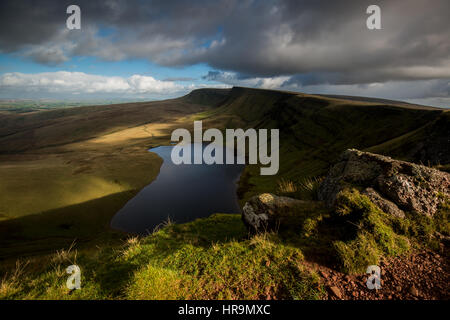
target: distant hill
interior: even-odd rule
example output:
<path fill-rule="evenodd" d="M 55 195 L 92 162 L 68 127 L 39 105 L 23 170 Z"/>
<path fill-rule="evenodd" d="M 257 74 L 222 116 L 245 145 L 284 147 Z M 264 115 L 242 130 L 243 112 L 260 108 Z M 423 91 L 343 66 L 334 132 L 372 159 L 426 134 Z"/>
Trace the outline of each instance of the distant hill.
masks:
<path fill-rule="evenodd" d="M 402 105 L 412 107 L 426 108 L 435 109 L 435 107 L 421 105 L 410 103 L 403 101 L 386 99 L 370 97 L 355 96 L 341 95 L 332 95 L 320 94 L 320 96 L 345 100 L 348 100 L 364 102 L 370 102 L 374 103 L 391 104 Z"/>
<path fill-rule="evenodd" d="M 292 92 L 235 87 L 230 90 L 221 91 L 206 89 L 195 90 L 183 99 L 190 99 L 201 96 L 201 102 L 207 104 L 207 98 L 211 99 L 211 104 L 216 108 L 203 114 L 204 126 L 256 128 L 280 128 L 280 168 L 279 177 L 285 177 L 295 181 L 314 176 L 323 175 L 341 152 L 348 148 L 354 148 L 380 153 L 404 160 L 433 165 L 445 165 L 450 163 L 450 113 L 445 109 L 412 105 L 400 102 L 375 100 L 342 96 L 336 97 L 306 94 Z M 244 198 L 268 188 L 274 189 L 275 179 L 259 176 L 256 169 L 249 165 L 246 172 L 253 184 L 253 191 Z"/>
<path fill-rule="evenodd" d="M 202 117 L 209 126 L 230 127 L 280 128 L 282 146 L 300 153 L 298 159 L 306 158 L 320 162 L 322 169 L 333 161 L 333 157 L 348 148 L 368 149 L 406 160 L 434 164 L 446 164 L 450 162 L 449 151 L 449 112 L 445 109 L 413 105 L 394 101 L 359 97 L 314 95 L 283 91 L 234 87 L 230 89 L 198 89 L 181 98 L 162 101 L 57 109 L 27 114 L 9 114 L 0 116 L 0 153 L 13 153 L 89 139 L 97 135 L 116 131 L 122 128 L 130 128 L 158 120 L 160 113 L 178 115 L 205 110 Z M 314 169 L 311 174 L 318 173 Z"/>
<path fill-rule="evenodd" d="M 338 153 L 347 147 L 376 148 L 380 152 L 395 153 L 396 156 L 406 160 L 439 163 L 450 163 L 448 155 L 449 146 L 448 142 L 449 132 L 449 112 L 445 109 L 414 105 L 402 102 L 379 99 L 359 97 L 314 95 L 274 90 L 266 90 L 235 87 L 230 90 L 219 91 L 206 89 L 195 90 L 186 97 L 198 96 L 211 98 L 211 104 L 216 105 L 218 101 L 222 101 L 208 119 L 218 118 L 228 116 L 228 121 L 247 127 L 270 128 L 279 128 L 286 139 L 296 147 L 316 150 L 315 154 L 319 156 L 318 149 L 324 149 L 324 159 L 328 159 L 335 149 Z M 417 145 L 412 149 L 400 151 L 402 144 L 411 145 L 413 137 Z M 439 153 L 430 149 L 438 146 L 443 151 Z M 208 104 L 203 98 L 202 103 Z"/>

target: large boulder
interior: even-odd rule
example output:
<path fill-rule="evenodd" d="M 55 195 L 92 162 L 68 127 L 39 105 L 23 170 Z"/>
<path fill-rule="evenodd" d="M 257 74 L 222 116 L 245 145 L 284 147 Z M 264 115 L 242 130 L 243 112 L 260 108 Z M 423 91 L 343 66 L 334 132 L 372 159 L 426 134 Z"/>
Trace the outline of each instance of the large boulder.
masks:
<path fill-rule="evenodd" d="M 349 149 L 342 154 L 337 162 L 331 169 L 319 188 L 318 197 L 330 207 L 334 206 L 338 193 L 347 187 L 357 187 L 376 205 L 385 212 L 400 217 L 404 217 L 406 212 L 417 212 L 432 217 L 436 212 L 440 203 L 450 197 L 450 174 L 421 165 L 395 160 L 389 157 L 353 149 Z"/>
<path fill-rule="evenodd" d="M 303 203 L 303 201 L 287 197 L 278 196 L 269 193 L 265 193 L 253 197 L 244 205 L 242 215 L 242 220 L 249 230 L 253 233 L 277 230 L 280 223 L 280 219 L 283 215 L 287 214 L 295 207 Z"/>

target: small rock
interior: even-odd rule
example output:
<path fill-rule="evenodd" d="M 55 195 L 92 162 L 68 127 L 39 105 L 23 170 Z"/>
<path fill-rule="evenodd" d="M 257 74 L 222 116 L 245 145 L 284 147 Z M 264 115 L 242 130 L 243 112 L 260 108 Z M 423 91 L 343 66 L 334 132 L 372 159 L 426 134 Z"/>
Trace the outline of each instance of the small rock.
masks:
<path fill-rule="evenodd" d="M 326 271 L 320 270 L 319 272 L 322 277 L 324 278 L 328 278 L 328 273 Z"/>
<path fill-rule="evenodd" d="M 278 196 L 268 193 L 264 193 L 251 198 L 245 204 L 242 211 L 242 220 L 249 230 L 254 233 L 276 230 L 279 226 L 281 217 L 292 210 L 296 206 L 305 202 L 291 198 Z"/>
<path fill-rule="evenodd" d="M 400 292 L 402 291 L 402 287 L 401 286 L 397 286 L 396 289 L 399 293 Z"/>
<path fill-rule="evenodd" d="M 339 299 L 342 299 L 342 294 L 339 288 L 335 286 L 330 286 L 332 287 L 328 287 L 328 288 L 330 292 L 331 293 L 336 297 Z"/>
<path fill-rule="evenodd" d="M 411 286 L 409 290 L 409 291 L 413 296 L 417 297 L 419 296 L 419 292 L 417 288 L 415 286 Z"/>
<path fill-rule="evenodd" d="M 401 209 L 400 210 L 396 204 L 384 198 L 372 188 L 366 188 L 363 192 L 364 195 L 368 196 L 371 201 L 386 213 L 390 214 L 399 218 L 405 218 L 405 214 Z"/>

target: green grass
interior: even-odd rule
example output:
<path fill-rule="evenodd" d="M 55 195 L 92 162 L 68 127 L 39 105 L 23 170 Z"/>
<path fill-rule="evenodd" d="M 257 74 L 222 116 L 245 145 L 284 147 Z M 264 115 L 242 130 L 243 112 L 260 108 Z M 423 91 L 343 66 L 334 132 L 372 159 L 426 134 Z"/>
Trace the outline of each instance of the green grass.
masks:
<path fill-rule="evenodd" d="M 170 225 L 145 238 L 131 238 L 121 246 L 115 249 L 105 246 L 93 251 L 81 251 L 71 250 L 61 251 L 46 258 L 32 259 L 16 273 L 4 275 L 0 289 L 0 298 L 7 299 L 270 299 L 318 299 L 323 295 L 318 276 L 303 265 L 304 258 L 300 249 L 286 244 L 276 234 L 265 234 L 248 237 L 239 215 L 217 214 L 208 218 L 181 225 Z M 67 266 L 75 262 L 82 269 L 82 289 L 70 293 L 65 286 L 67 275 L 64 271 Z"/>
<path fill-rule="evenodd" d="M 422 216 L 409 215 L 405 220 L 394 219 L 379 210 L 355 189 L 341 194 L 338 211 L 330 211 L 316 200 L 318 182 L 341 152 L 348 148 L 370 150 L 408 160 L 416 160 L 409 150 L 435 136 L 444 137 L 450 115 L 440 110 L 351 101 L 274 91 L 235 88 L 231 90 L 200 91 L 183 98 L 159 102 L 126 104 L 109 106 L 67 108 L 20 114 L 11 113 L 0 116 L 0 172 L 2 179 L 0 202 L 0 273 L 0 299 L 226 299 L 317 299 L 324 296 L 317 277 L 307 266 L 310 261 L 338 268 L 349 273 L 364 271 L 368 264 L 376 264 L 382 256 L 398 255 L 422 243 L 432 247 L 437 244 L 432 235 L 437 231 L 448 236 L 448 205 L 432 220 Z M 147 238 L 132 238 L 123 244 L 124 235 L 110 230 L 109 220 L 136 192 L 156 176 L 160 161 L 146 151 L 150 147 L 168 142 L 171 130 L 180 127 L 191 128 L 193 120 L 203 120 L 203 128 L 280 128 L 280 172 L 274 176 L 261 176 L 258 165 L 247 165 L 239 182 L 238 194 L 241 205 L 252 195 L 268 192 L 283 194 L 306 201 L 283 216 L 278 232 L 249 237 L 239 215 L 215 215 L 183 225 L 169 225 Z M 65 288 L 65 268 L 74 262 L 82 268 L 82 289 L 71 293 Z M 448 169 L 448 163 L 435 163 L 440 168 Z M 280 180 L 285 182 L 280 191 Z"/>
<path fill-rule="evenodd" d="M 185 224 L 168 224 L 158 231 L 146 237 L 132 237 L 119 244 L 119 237 L 115 242 L 99 241 L 96 247 L 79 245 L 51 254 L 21 259 L 15 266 L 11 260 L 0 268 L 0 298 L 7 299 L 319 299 L 325 295 L 317 274 L 309 267 L 312 262 L 339 267 L 343 272 L 354 273 L 364 272 L 368 265 L 378 264 L 381 257 L 397 256 L 407 252 L 411 246 L 420 245 L 423 237 L 428 237 L 437 230 L 448 236 L 448 204 L 444 204 L 435 220 L 418 221 L 412 216 L 404 220 L 392 217 L 379 210 L 370 200 L 355 189 L 347 189 L 339 194 L 337 209 L 330 211 L 319 201 L 305 201 L 279 217 L 280 225 L 276 233 L 264 233 L 251 236 L 245 228 L 239 214 L 217 214 Z M 70 293 L 64 285 L 68 275 L 63 271 L 70 264 L 78 264 L 82 270 L 82 289 Z"/>
<path fill-rule="evenodd" d="M 61 248 L 66 248 L 75 241 L 79 248 L 94 247 L 99 244 L 117 244 L 125 235 L 110 229 L 110 222 L 115 213 L 121 209 L 131 197 L 132 198 L 139 190 L 130 190 L 62 208 L 51 210 L 38 214 L 30 215 L 4 221 L 0 223 L 0 260 L 14 260 L 18 257 L 26 257 L 38 255 L 43 255 Z"/>
<path fill-rule="evenodd" d="M 70 102 L 66 101 L 50 100 L 25 100 L 0 100 L 0 111 L 4 111 L 18 114 L 23 113 L 33 112 L 56 109 L 70 108 L 82 106 L 101 105 L 108 105 L 114 103 L 111 101 L 100 100 L 84 101 L 74 101 Z"/>
<path fill-rule="evenodd" d="M 377 264 L 382 256 L 397 256 L 407 252 L 410 248 L 410 240 L 404 235 L 397 234 L 394 230 L 394 227 L 400 220 L 381 211 L 378 207 L 373 204 L 367 196 L 360 194 L 358 190 L 354 189 L 345 189 L 338 194 L 336 202 L 336 213 L 339 217 L 339 219 L 347 223 L 346 230 L 346 240 L 338 240 L 333 243 L 336 250 L 337 257 L 342 270 L 349 273 L 360 273 L 364 272 L 368 265 Z"/>
<path fill-rule="evenodd" d="M 49 154 L 32 160 L 20 161 L 4 161 L 0 167 L 0 175 L 2 179 L 0 186 L 0 212 L 3 216 L 3 220 L 39 213 L 83 203 L 88 201 L 131 190 L 139 190 L 152 181 L 158 175 L 162 160 L 156 154 L 144 151 L 136 152 L 126 155 L 119 153 L 109 154 L 99 148 L 96 152 L 86 151 L 67 153 L 62 156 Z M 123 170 L 124 166 L 128 170 Z"/>
<path fill-rule="evenodd" d="M 115 213 L 142 188 L 150 183 L 158 175 L 162 160 L 156 154 L 148 152 L 148 148 L 168 142 L 172 128 L 192 123 L 191 115 L 208 107 L 183 103 L 179 100 L 172 101 L 55 109 L 23 115 L 0 115 L 0 260 L 32 255 L 41 255 L 67 246 L 76 239 L 79 245 L 95 247 L 98 243 L 115 243 L 121 235 L 110 229 L 110 222 Z"/>
<path fill-rule="evenodd" d="M 310 261 L 332 266 L 338 266 L 343 272 L 354 273 L 364 272 L 368 265 L 378 264 L 381 257 L 396 256 L 408 252 L 411 246 L 419 244 L 423 236 L 427 237 L 437 229 L 448 236 L 448 204 L 444 204 L 436 221 L 418 222 L 415 217 L 399 220 L 380 211 L 370 200 L 355 189 L 348 189 L 339 194 L 337 210 L 328 210 L 319 201 L 304 201 L 280 217 L 280 226 L 276 233 L 248 234 L 239 214 L 217 214 L 185 224 L 167 224 L 161 229 L 146 237 L 131 237 L 119 243 L 98 242 L 96 248 L 76 243 L 54 253 L 21 259 L 15 265 L 11 260 L 0 268 L 0 299 L 321 299 L 325 294 L 317 275 L 310 267 Z M 82 289 L 71 292 L 65 287 L 66 278 L 65 267 L 75 263 L 82 269 Z"/>
<path fill-rule="evenodd" d="M 279 181 L 283 179 L 291 181 L 295 184 L 300 184 L 307 179 L 316 179 L 326 174 L 328 169 L 343 151 L 350 148 L 375 150 L 379 153 L 395 156 L 407 161 L 418 160 L 411 153 L 412 147 L 425 141 L 430 132 L 440 132 L 448 126 L 449 113 L 442 110 L 429 108 L 409 108 L 405 106 L 333 99 L 304 94 L 244 88 L 232 88 L 228 97 L 218 108 L 199 114 L 197 118 L 203 120 L 204 128 L 213 127 L 222 128 L 280 128 L 280 170 L 276 176 L 261 176 L 258 164 L 246 166 L 244 174 L 245 179 L 241 184 L 242 202 L 257 194 L 264 192 L 276 193 L 279 188 Z"/>
<path fill-rule="evenodd" d="M 394 229 L 399 233 L 405 235 L 410 238 L 417 239 L 421 244 L 429 247 L 435 250 L 439 250 L 439 239 L 435 238 L 437 233 L 446 236 L 450 236 L 450 203 L 448 199 L 444 199 L 444 201 L 441 205 L 437 213 L 433 217 L 433 218 L 413 212 L 408 213 L 408 219 L 394 221 Z"/>

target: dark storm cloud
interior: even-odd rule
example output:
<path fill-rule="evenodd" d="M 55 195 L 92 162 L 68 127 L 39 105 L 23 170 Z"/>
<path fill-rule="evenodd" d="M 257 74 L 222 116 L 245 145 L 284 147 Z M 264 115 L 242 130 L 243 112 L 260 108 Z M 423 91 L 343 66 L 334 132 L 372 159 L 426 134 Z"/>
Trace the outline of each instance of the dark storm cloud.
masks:
<path fill-rule="evenodd" d="M 213 50 L 199 54 L 198 61 L 207 60 L 213 67 L 258 76 L 291 75 L 301 73 L 321 73 L 313 77 L 315 81 L 328 81 L 332 83 L 352 83 L 412 79 L 430 79 L 438 77 L 450 77 L 450 41 L 450 23 L 447 17 L 450 7 L 450 1 L 399 1 L 379 2 L 382 9 L 382 30 L 372 31 L 365 27 L 367 2 L 363 1 L 293 1 L 283 3 L 279 7 L 267 8 L 258 11 L 258 15 L 249 15 L 245 19 L 243 14 L 236 15 L 224 25 L 226 44 Z M 321 76 L 331 74 L 331 78 Z M 193 57 L 186 56 L 187 61 Z"/>
<path fill-rule="evenodd" d="M 374 1 L 327 1 L 319 0 L 253 1 L 249 0 L 145 1 L 123 1 L 119 0 L 101 1 L 4 1 L 0 1 L 0 51 L 20 54 L 45 64 L 58 64 L 75 55 L 88 55 L 111 61 L 129 58 L 144 58 L 159 64 L 169 66 L 180 66 L 206 62 L 214 69 L 234 72 L 237 78 L 292 76 L 286 85 L 345 84 L 354 84 L 400 80 L 445 79 L 450 77 L 450 23 L 447 16 L 450 11 L 450 0 L 433 0 L 376 1 L 382 12 L 382 30 L 371 31 L 366 28 L 366 8 Z M 75 2 L 82 9 L 82 31 L 68 31 L 65 27 L 66 7 Z M 98 31 L 106 28 L 113 31 L 110 35 L 103 35 Z"/>

